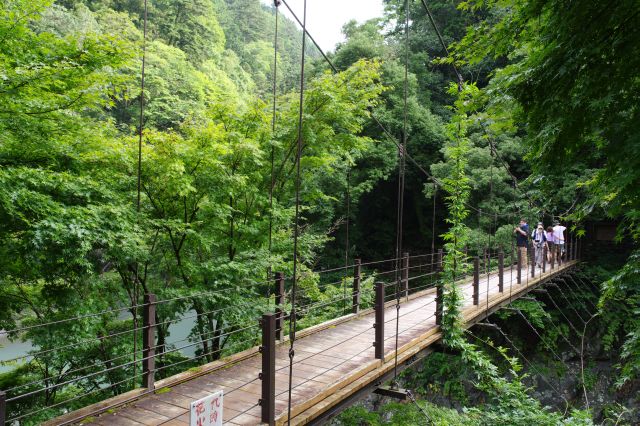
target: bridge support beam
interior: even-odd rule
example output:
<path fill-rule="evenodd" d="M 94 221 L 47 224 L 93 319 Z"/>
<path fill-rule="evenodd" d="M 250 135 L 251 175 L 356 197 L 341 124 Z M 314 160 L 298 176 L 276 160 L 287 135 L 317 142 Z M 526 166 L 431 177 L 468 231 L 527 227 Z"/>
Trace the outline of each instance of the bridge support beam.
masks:
<path fill-rule="evenodd" d="M 259 348 L 262 355 L 262 370 L 259 377 L 262 381 L 261 396 L 259 403 L 261 407 L 261 421 L 270 425 L 275 425 L 275 351 L 276 345 L 275 341 L 276 333 L 276 314 L 272 313 L 264 313 L 261 320 L 262 336 L 262 346 Z"/>
<path fill-rule="evenodd" d="M 375 359 L 384 359 L 384 326 L 385 322 L 384 317 L 384 311 L 385 305 L 384 301 L 385 297 L 385 284 L 382 282 L 375 282 L 375 321 L 374 325 L 375 333 L 375 340 L 373 343 L 375 350 Z"/>
<path fill-rule="evenodd" d="M 500 293 L 504 292 L 504 253 L 501 249 L 498 253 L 498 269 L 499 279 L 498 283 L 499 291 Z"/>
<path fill-rule="evenodd" d="M 284 311 L 282 308 L 285 298 L 285 280 L 283 272 L 276 272 L 275 277 L 275 306 L 276 304 L 275 313 L 276 316 L 275 321 L 275 335 L 277 340 L 284 340 Z"/>
<path fill-rule="evenodd" d="M 542 273 L 545 273 L 546 271 L 547 254 L 548 250 L 546 244 L 543 248 L 542 265 Z"/>
<path fill-rule="evenodd" d="M 473 305 L 478 305 L 479 303 L 479 259 L 476 255 L 476 257 L 474 257 L 473 268 L 474 268 L 473 273 Z"/>
<path fill-rule="evenodd" d="M 444 271 L 443 270 L 443 249 L 438 249 L 437 266 L 437 270 L 440 272 Z"/>
<path fill-rule="evenodd" d="M 142 362 L 143 376 L 143 387 L 151 390 L 155 388 L 155 344 L 156 325 L 155 321 L 156 315 L 156 305 L 157 299 L 155 294 L 148 294 L 144 295 L 143 320 L 144 329 L 142 334 L 143 340 L 143 358 Z"/>
<path fill-rule="evenodd" d="M 352 313 L 357 314 L 360 310 L 360 303 L 361 297 L 360 293 L 361 275 L 361 259 L 354 259 L 354 271 L 353 282 L 352 295 L 353 299 L 352 304 Z"/>

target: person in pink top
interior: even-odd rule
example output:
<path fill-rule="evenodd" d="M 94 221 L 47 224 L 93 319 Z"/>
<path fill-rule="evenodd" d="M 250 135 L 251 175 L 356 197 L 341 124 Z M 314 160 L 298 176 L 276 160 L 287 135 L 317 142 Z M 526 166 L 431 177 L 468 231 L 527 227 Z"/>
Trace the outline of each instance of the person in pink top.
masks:
<path fill-rule="evenodd" d="M 548 244 L 547 259 L 549 263 L 553 262 L 555 258 L 554 253 L 555 255 L 555 242 L 553 228 L 552 226 L 548 226 L 546 230 L 547 246 Z"/>

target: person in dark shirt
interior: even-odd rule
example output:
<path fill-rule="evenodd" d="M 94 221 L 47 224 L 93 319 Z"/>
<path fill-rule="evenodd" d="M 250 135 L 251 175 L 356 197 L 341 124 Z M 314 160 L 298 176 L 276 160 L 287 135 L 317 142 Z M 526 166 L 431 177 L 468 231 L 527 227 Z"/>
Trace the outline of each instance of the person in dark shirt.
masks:
<path fill-rule="evenodd" d="M 527 223 L 526 219 L 521 219 L 518 227 L 515 227 L 513 232 L 516 237 L 516 242 L 517 248 L 520 254 L 518 268 L 521 269 L 523 265 L 527 266 L 527 259 L 528 261 L 527 253 L 528 245 L 529 227 Z"/>

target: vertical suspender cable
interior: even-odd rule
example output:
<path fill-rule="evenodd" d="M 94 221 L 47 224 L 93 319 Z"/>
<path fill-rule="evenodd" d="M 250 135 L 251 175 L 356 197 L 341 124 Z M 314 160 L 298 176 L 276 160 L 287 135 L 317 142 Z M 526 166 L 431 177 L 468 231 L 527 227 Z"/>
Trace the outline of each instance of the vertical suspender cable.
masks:
<path fill-rule="evenodd" d="M 407 139 L 408 121 L 407 117 L 408 81 L 409 41 L 409 0 L 405 0 L 405 54 L 403 108 L 403 136 L 401 149 L 399 149 L 399 172 L 398 193 L 397 216 L 396 253 L 396 269 L 395 273 L 396 277 L 396 322 L 395 345 L 394 374 L 394 385 L 397 385 L 398 346 L 400 299 L 400 281 L 399 266 L 401 261 L 403 240 L 403 218 L 404 200 L 405 178 L 405 154 L 407 150 Z"/>
<path fill-rule="evenodd" d="M 280 0 L 274 0 L 275 14 L 274 50 L 273 78 L 272 95 L 273 100 L 272 107 L 272 140 L 275 136 L 276 116 L 277 112 L 276 111 L 277 101 L 276 97 L 277 93 L 277 59 L 278 25 L 279 10 L 278 8 L 281 3 Z M 271 146 L 270 161 L 270 176 L 269 199 L 269 225 L 268 248 L 270 258 L 267 270 L 267 282 L 271 283 L 272 273 L 271 259 L 272 245 L 273 215 L 273 200 L 274 178 L 274 154 L 275 156 L 274 145 Z M 267 292 L 267 297 L 269 300 L 271 284 L 269 283 Z"/>
<path fill-rule="evenodd" d="M 141 83 L 140 104 L 139 125 L 138 153 L 137 174 L 137 190 L 136 211 L 138 214 L 138 222 L 141 209 L 141 186 L 142 164 L 142 152 L 144 121 L 144 102 L 146 51 L 147 24 L 148 12 L 147 0 L 144 0 L 143 25 L 143 29 L 141 75 Z M 134 387 L 135 387 L 137 348 L 137 333 L 138 323 L 136 311 L 134 309 L 133 314 L 133 357 Z M 135 266 L 135 275 L 133 283 L 133 290 L 134 306 L 138 304 L 139 297 L 138 292 L 139 274 L 137 260 Z"/>
<path fill-rule="evenodd" d="M 294 238 L 293 257 L 293 264 L 291 302 L 292 305 L 290 317 L 290 335 L 289 362 L 288 404 L 288 414 L 287 418 L 289 426 L 291 423 L 292 372 L 293 367 L 294 349 L 296 330 L 296 310 L 298 255 L 299 222 L 300 188 L 301 181 L 300 164 L 302 148 L 303 128 L 303 113 L 305 65 L 306 35 L 307 0 L 304 0 L 303 11 L 302 36 L 302 45 L 300 83 L 297 151 L 296 160 L 295 204 Z"/>
<path fill-rule="evenodd" d="M 432 240 L 431 244 L 432 262 L 433 264 L 433 256 L 435 252 L 435 220 L 436 212 L 437 190 L 437 186 L 434 181 L 433 207 L 432 218 Z"/>
<path fill-rule="evenodd" d="M 350 239 L 349 241 L 350 213 L 350 167 L 347 171 L 346 180 L 346 202 L 347 204 L 346 221 L 345 227 L 346 225 L 345 257 L 345 265 L 343 280 L 343 315 L 347 314 L 346 313 L 347 305 L 347 281 L 348 269 L 349 255 Z"/>

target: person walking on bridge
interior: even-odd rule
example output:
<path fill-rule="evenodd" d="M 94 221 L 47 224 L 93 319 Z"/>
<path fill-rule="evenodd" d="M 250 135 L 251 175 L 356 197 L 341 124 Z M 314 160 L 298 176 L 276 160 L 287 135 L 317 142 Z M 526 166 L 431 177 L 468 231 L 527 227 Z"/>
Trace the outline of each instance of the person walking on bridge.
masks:
<path fill-rule="evenodd" d="M 528 262 L 527 254 L 529 231 L 529 227 L 525 219 L 521 219 L 518 227 L 515 227 L 513 232 L 516 237 L 516 243 L 520 256 L 518 266 L 519 270 L 521 270 L 523 265 L 527 266 Z"/>
<path fill-rule="evenodd" d="M 542 268 L 544 248 L 547 244 L 547 240 L 542 221 L 541 223 L 540 221 L 532 234 L 533 244 L 535 252 L 535 263 L 538 268 Z"/>
<path fill-rule="evenodd" d="M 546 230 L 547 247 L 548 247 L 547 255 L 547 259 L 549 263 L 553 263 L 555 258 L 555 240 L 554 236 L 553 227 L 552 226 L 548 226 Z"/>
<path fill-rule="evenodd" d="M 559 264 L 563 259 L 565 248 L 565 241 L 564 232 L 566 229 L 566 227 L 560 224 L 560 222 L 556 220 L 554 223 L 553 231 L 554 235 L 554 241 L 556 249 L 556 258 Z"/>

